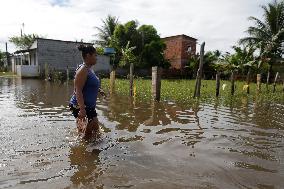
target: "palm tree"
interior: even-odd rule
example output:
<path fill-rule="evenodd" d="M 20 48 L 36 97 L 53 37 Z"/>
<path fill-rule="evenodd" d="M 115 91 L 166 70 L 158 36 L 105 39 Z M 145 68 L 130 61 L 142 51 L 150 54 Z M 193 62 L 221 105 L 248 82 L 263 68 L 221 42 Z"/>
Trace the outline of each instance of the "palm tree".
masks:
<path fill-rule="evenodd" d="M 106 47 L 110 46 L 112 38 L 113 35 L 116 27 L 119 23 L 118 18 L 114 16 L 108 15 L 106 19 L 101 21 L 103 22 L 103 25 L 100 27 L 95 27 L 96 31 L 97 29 L 99 33 L 94 35 L 95 36 L 99 39 L 94 42 L 98 45 L 102 47 Z"/>
<path fill-rule="evenodd" d="M 266 6 L 261 6 L 264 12 L 263 16 L 264 20 L 263 21 L 257 18 L 253 17 L 249 17 L 249 20 L 253 21 L 255 25 L 248 28 L 247 33 L 250 35 L 240 40 L 240 44 L 245 44 L 250 45 L 255 47 L 259 49 L 260 55 L 260 59 L 265 62 L 269 63 L 270 66 L 267 77 L 267 85 L 269 82 L 270 73 L 272 70 L 272 64 L 276 62 L 283 54 L 282 45 L 284 41 L 284 1 L 282 0 L 279 1 L 275 0 Z"/>

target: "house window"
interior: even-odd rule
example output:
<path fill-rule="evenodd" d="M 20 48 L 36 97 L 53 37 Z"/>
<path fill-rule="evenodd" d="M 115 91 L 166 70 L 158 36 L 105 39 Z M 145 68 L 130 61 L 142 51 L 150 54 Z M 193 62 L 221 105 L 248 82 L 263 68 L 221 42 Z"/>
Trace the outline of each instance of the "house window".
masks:
<path fill-rule="evenodd" d="M 192 47 L 190 46 L 188 46 L 186 52 L 187 54 L 191 54 L 192 52 Z"/>

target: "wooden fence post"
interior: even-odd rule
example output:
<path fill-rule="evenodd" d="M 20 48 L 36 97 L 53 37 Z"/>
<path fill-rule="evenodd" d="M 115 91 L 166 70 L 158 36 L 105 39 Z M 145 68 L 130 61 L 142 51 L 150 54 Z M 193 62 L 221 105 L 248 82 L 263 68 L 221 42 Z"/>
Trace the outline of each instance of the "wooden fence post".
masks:
<path fill-rule="evenodd" d="M 201 81 L 203 71 L 203 67 L 204 51 L 205 43 L 204 41 L 201 45 L 200 52 L 200 61 L 199 68 L 197 72 L 196 82 L 194 94 L 194 97 L 200 97 Z"/>
<path fill-rule="evenodd" d="M 217 72 L 216 77 L 216 97 L 218 97 L 220 92 L 220 72 Z"/>
<path fill-rule="evenodd" d="M 160 68 L 156 66 L 157 67 L 152 67 L 152 99 L 158 101 L 160 100 L 161 86 L 161 68 Z"/>
<path fill-rule="evenodd" d="M 250 76 L 251 68 L 249 68 L 247 75 L 246 82 L 247 86 L 246 90 L 247 88 L 247 94 L 251 93 L 250 92 L 250 86 L 249 88 L 250 82 Z"/>
<path fill-rule="evenodd" d="M 110 76 L 110 93 L 112 94 L 115 90 L 115 70 L 113 66 L 112 65 Z"/>
<path fill-rule="evenodd" d="M 235 89 L 235 78 L 234 71 L 232 71 L 231 78 L 231 95 L 234 95 Z"/>
<path fill-rule="evenodd" d="M 273 94 L 276 90 L 276 85 L 279 74 L 279 72 L 277 72 L 274 80 L 273 87 Z"/>
<path fill-rule="evenodd" d="M 133 74 L 134 66 L 132 62 L 130 65 L 130 95 L 132 98 L 133 94 Z"/>
<path fill-rule="evenodd" d="M 270 73 L 271 75 L 270 71 L 270 67 L 269 69 L 266 82 L 266 90 L 269 91 L 270 77 Z"/>
<path fill-rule="evenodd" d="M 5 67 L 5 69 L 8 69 L 4 71 L 9 71 L 9 59 L 8 46 L 6 41 L 5 45 L 6 49 L 6 62 L 7 60 Z"/>
<path fill-rule="evenodd" d="M 260 93 L 261 89 L 261 74 L 257 74 L 257 91 L 259 91 Z"/>

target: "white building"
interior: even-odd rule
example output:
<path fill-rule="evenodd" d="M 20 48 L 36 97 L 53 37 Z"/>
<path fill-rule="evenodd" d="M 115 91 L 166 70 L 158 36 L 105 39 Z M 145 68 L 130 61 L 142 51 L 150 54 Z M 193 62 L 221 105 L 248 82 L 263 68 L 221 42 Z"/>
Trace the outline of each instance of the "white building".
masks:
<path fill-rule="evenodd" d="M 81 42 L 66 41 L 49 39 L 37 38 L 28 50 L 24 50 L 16 51 L 12 57 L 11 61 L 12 65 L 12 71 L 18 75 L 22 77 L 43 77 L 46 72 L 46 68 L 50 72 L 55 71 L 66 71 L 68 67 L 71 72 L 75 70 L 78 65 L 82 63 L 81 53 L 77 48 Z M 108 56 L 98 55 L 97 63 L 95 66 L 95 71 L 100 72 L 109 73 L 110 69 L 110 60 Z M 87 42 L 83 44 L 88 44 Z"/>

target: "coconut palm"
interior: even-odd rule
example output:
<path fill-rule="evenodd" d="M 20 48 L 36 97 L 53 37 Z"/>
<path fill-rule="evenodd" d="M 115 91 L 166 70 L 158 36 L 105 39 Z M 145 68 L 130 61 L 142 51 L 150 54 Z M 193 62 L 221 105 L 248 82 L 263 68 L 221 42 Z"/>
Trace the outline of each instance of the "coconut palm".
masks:
<path fill-rule="evenodd" d="M 106 47 L 110 46 L 112 38 L 113 35 L 116 27 L 119 24 L 118 19 L 118 18 L 114 16 L 108 15 L 106 19 L 101 21 L 103 22 L 103 25 L 100 27 L 95 27 L 96 31 L 97 29 L 99 33 L 94 35 L 94 37 L 95 35 L 98 39 L 94 42 L 98 45 L 102 47 Z"/>
<path fill-rule="evenodd" d="M 240 44 L 246 44 L 251 45 L 259 49 L 260 55 L 262 61 L 269 63 L 270 66 L 267 77 L 267 83 L 269 82 L 269 78 L 273 63 L 280 59 L 283 54 L 284 30 L 284 0 L 275 0 L 266 6 L 261 6 L 264 12 L 263 17 L 263 21 L 257 18 L 253 17 L 249 17 L 249 21 L 250 20 L 254 22 L 254 26 L 248 27 L 247 33 L 250 35 L 240 40 Z"/>

